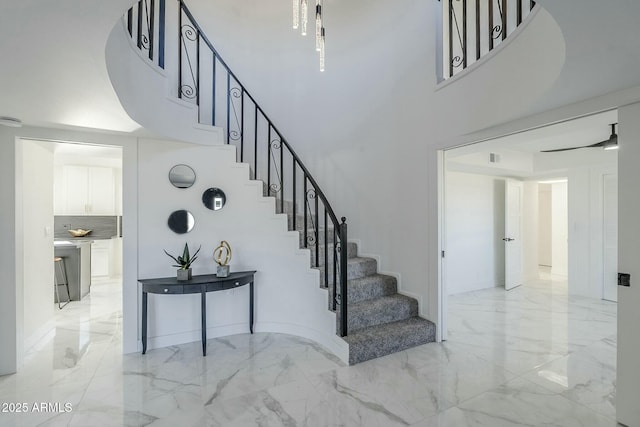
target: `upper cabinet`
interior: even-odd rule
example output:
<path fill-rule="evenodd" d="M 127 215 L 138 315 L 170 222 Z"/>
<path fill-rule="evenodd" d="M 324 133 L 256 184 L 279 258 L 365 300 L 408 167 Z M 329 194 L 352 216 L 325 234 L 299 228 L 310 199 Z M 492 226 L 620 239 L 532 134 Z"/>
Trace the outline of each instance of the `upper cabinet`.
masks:
<path fill-rule="evenodd" d="M 56 173 L 55 188 L 55 199 L 54 206 L 56 215 L 118 215 L 119 205 L 116 199 L 116 174 L 114 168 L 97 166 L 63 165 Z"/>

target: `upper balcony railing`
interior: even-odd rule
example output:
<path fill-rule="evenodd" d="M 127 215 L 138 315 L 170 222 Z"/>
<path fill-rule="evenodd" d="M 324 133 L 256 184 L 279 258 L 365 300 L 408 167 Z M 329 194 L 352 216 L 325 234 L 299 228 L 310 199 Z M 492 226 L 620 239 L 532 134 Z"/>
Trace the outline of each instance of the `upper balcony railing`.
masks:
<path fill-rule="evenodd" d="M 535 1 L 531 0 L 442 0 L 443 10 L 442 23 L 442 49 L 443 67 L 442 74 L 445 79 L 452 77 L 472 64 L 491 51 L 506 39 L 524 20 L 535 6 Z"/>

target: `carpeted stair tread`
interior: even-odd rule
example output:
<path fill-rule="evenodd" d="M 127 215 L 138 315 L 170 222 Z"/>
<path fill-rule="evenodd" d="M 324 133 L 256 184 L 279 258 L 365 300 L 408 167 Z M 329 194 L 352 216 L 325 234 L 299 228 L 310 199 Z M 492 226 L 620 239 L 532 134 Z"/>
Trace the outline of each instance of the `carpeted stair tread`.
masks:
<path fill-rule="evenodd" d="M 418 304 L 416 299 L 399 294 L 395 294 L 353 303 L 348 303 L 348 325 L 349 331 L 354 331 L 375 325 L 394 322 L 407 319 L 418 315 Z"/>
<path fill-rule="evenodd" d="M 351 332 L 343 338 L 349 345 L 349 364 L 351 365 L 397 352 L 413 347 L 435 341 L 435 325 L 427 320 L 416 316 L 395 322 L 377 325 Z"/>

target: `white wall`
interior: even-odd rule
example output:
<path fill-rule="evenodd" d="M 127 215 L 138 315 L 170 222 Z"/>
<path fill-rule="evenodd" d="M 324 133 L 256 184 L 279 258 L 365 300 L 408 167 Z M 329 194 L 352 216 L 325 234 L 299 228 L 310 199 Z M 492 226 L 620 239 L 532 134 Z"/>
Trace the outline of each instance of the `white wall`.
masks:
<path fill-rule="evenodd" d="M 447 293 L 452 294 L 500 286 L 504 286 L 505 274 L 504 244 L 503 240 L 505 227 L 504 221 L 505 207 L 505 184 L 502 178 L 456 172 L 447 172 L 445 179 L 445 215 L 446 227 L 445 244 L 446 256 L 444 261 Z"/>
<path fill-rule="evenodd" d="M 523 191 L 523 213 L 522 217 L 523 223 L 523 232 L 522 236 L 523 242 L 523 250 L 522 254 L 523 258 L 523 280 L 524 282 L 538 278 L 539 266 L 539 226 L 540 220 L 538 206 L 539 202 L 538 183 L 535 181 L 525 181 Z"/>
<path fill-rule="evenodd" d="M 538 238 L 539 244 L 539 265 L 551 267 L 552 263 L 552 238 L 552 219 L 551 188 L 551 184 L 539 184 L 539 203 L 538 207 L 539 217 L 539 234 Z"/>
<path fill-rule="evenodd" d="M 15 285 L 22 275 L 22 266 L 20 257 L 16 256 L 18 249 L 22 249 L 21 237 L 17 229 L 16 200 L 16 147 L 14 130 L 0 126 L 0 180 L 3 184 L 0 188 L 0 198 L 3 202 L 0 206 L 0 233 L 4 240 L 0 248 L 0 269 L 3 273 L 4 280 L 0 284 L 0 341 L 2 345 L 0 352 L 0 375 L 15 372 L 18 364 L 18 336 L 22 337 L 21 333 L 22 325 L 18 325 L 18 317 L 22 317 L 23 307 L 21 299 L 18 305 L 18 287 Z"/>
<path fill-rule="evenodd" d="M 23 226 L 20 232 L 23 240 L 24 262 L 23 266 L 24 294 L 24 350 L 26 351 L 35 344 L 54 327 L 54 288 L 53 207 L 53 143 L 21 140 L 17 144 L 18 157 L 17 164 L 21 167 L 22 179 L 21 185 L 18 189 L 18 203 L 22 204 L 22 216 Z"/>
<path fill-rule="evenodd" d="M 617 160 L 612 164 L 568 169 L 568 216 L 569 220 L 568 241 L 568 289 L 571 294 L 580 295 L 600 299 L 603 291 L 603 214 L 604 210 L 603 187 L 603 175 L 617 172 Z"/>
<path fill-rule="evenodd" d="M 194 274 L 214 273 L 216 266 L 212 258 L 213 251 L 223 239 L 229 242 L 233 252 L 231 271 L 256 270 L 256 330 L 288 333 L 316 340 L 343 358 L 347 357 L 346 343 L 335 334 L 335 315 L 327 310 L 328 292 L 319 288 L 319 271 L 310 269 L 309 251 L 299 249 L 299 233 L 287 231 L 286 215 L 275 215 L 275 198 L 262 198 L 262 182 L 249 181 L 249 165 L 235 163 L 235 146 L 208 147 L 141 138 L 139 145 L 140 164 L 138 189 L 139 228 L 139 278 L 174 276 L 176 272 L 172 261 L 162 250 L 180 254 L 186 241 L 192 252 L 202 245 L 200 258 L 193 265 Z M 149 297 L 149 348 L 200 340 L 200 295 Z M 208 338 L 248 332 L 248 286 L 235 290 L 208 294 Z M 195 216 L 195 228 L 189 233 L 179 236 L 167 227 L 168 216 L 177 209 L 188 209 Z M 196 173 L 196 183 L 188 189 L 174 188 L 168 180 L 169 169 L 177 164 L 188 164 Z M 220 188 L 226 193 L 227 201 L 222 211 L 211 211 L 202 204 L 202 193 L 211 186 Z"/>
<path fill-rule="evenodd" d="M 568 187 L 566 182 L 560 182 L 551 184 L 551 252 L 552 258 L 551 265 L 552 267 L 551 272 L 555 275 L 567 276 L 568 272 Z"/>
<path fill-rule="evenodd" d="M 640 323 L 640 281 L 640 220 L 640 193 L 637 189 L 640 181 L 640 168 L 636 165 L 640 155 L 640 104 L 635 104 L 619 109 L 619 153 L 619 204 L 618 271 L 631 274 L 631 287 L 618 287 L 618 337 L 616 397 L 617 420 L 630 427 L 640 425 L 640 405 L 638 405 L 638 389 L 640 382 L 640 370 L 637 365 L 640 358 L 640 335 L 637 330 Z"/>

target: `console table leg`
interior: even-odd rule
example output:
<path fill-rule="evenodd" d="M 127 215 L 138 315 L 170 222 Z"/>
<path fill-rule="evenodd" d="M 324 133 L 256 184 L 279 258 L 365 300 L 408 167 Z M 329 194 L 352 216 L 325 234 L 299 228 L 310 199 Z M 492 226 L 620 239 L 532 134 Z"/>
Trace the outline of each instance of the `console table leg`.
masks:
<path fill-rule="evenodd" d="M 254 318 L 254 284 L 252 280 L 250 283 L 250 320 L 249 318 L 250 333 L 253 334 Z"/>
<path fill-rule="evenodd" d="M 202 336 L 202 340 L 203 356 L 206 356 L 207 339 L 206 336 L 206 288 L 203 288 L 201 295 L 201 308 Z"/>
<path fill-rule="evenodd" d="M 142 296 L 142 345 L 143 349 L 142 350 L 142 354 L 146 354 L 147 340 L 147 307 L 148 293 L 143 291 Z"/>

